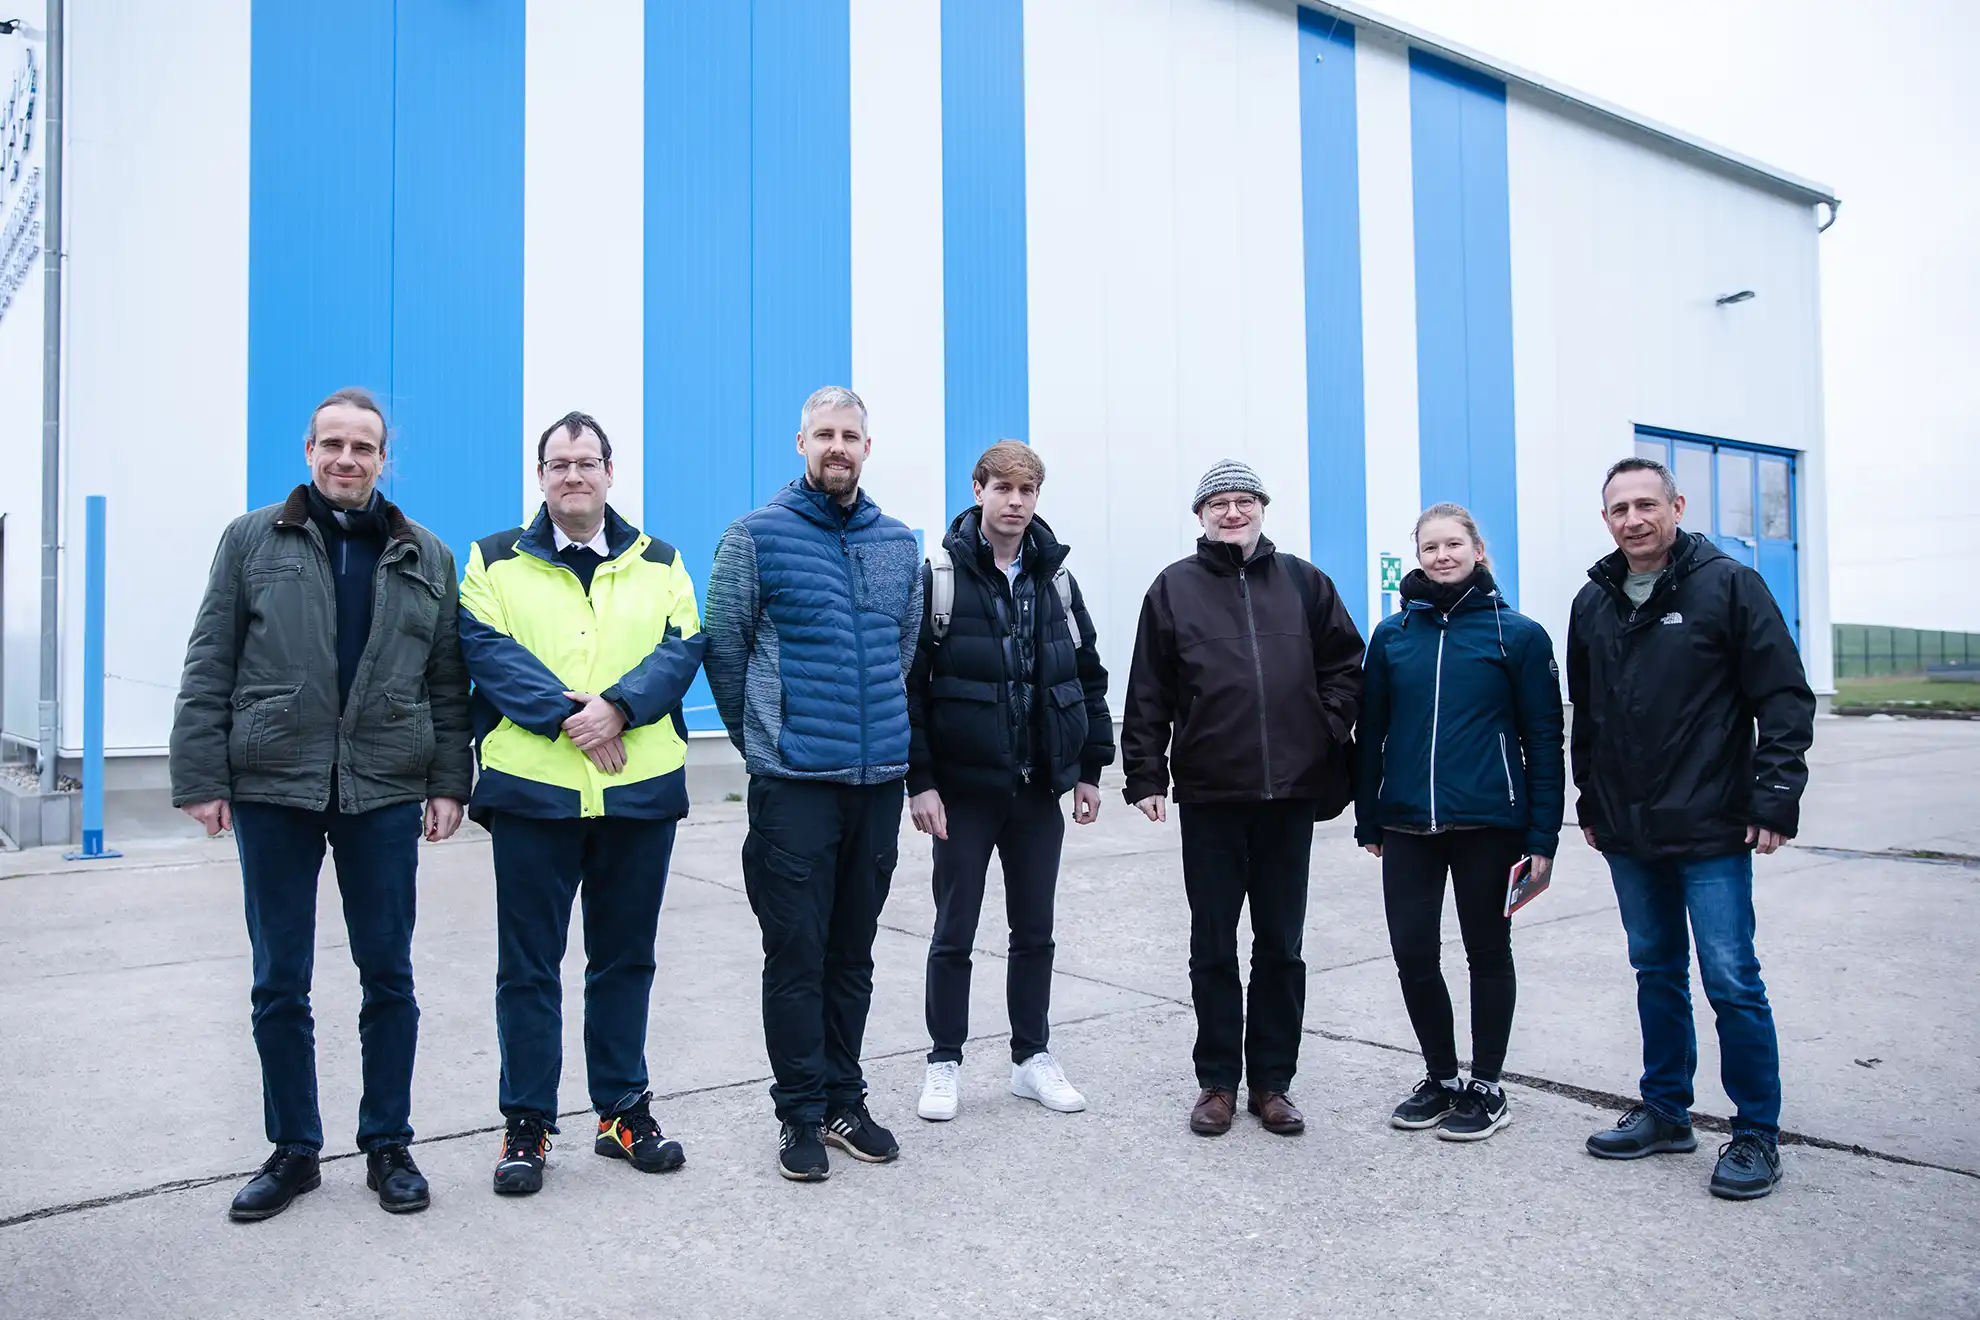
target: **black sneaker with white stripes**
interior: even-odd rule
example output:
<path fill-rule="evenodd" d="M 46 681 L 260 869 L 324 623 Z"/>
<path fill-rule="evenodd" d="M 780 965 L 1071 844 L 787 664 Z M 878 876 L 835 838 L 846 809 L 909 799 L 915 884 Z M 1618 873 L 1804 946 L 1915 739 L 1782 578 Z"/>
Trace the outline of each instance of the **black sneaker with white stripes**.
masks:
<path fill-rule="evenodd" d="M 1478 1141 L 1488 1138 L 1509 1120 L 1509 1107 L 1503 1089 L 1473 1078 L 1458 1095 L 1456 1105 L 1437 1130 L 1439 1139 L 1451 1141 Z"/>
<path fill-rule="evenodd" d="M 1454 1080 L 1449 1086 L 1439 1079 L 1426 1076 L 1406 1099 L 1395 1108 L 1390 1119 L 1391 1126 L 1405 1130 L 1419 1130 L 1440 1125 L 1456 1105 L 1462 1089 Z"/>
<path fill-rule="evenodd" d="M 816 1123 L 784 1121 L 781 1126 L 780 1139 L 779 1171 L 784 1178 L 795 1181 L 822 1182 L 828 1178 L 830 1170 L 822 1125 Z"/>
<path fill-rule="evenodd" d="M 828 1114 L 825 1130 L 825 1140 L 845 1153 L 863 1162 L 876 1163 L 890 1162 L 898 1157 L 899 1147 L 894 1134 L 874 1122 L 863 1099 L 853 1104 L 836 1108 Z"/>

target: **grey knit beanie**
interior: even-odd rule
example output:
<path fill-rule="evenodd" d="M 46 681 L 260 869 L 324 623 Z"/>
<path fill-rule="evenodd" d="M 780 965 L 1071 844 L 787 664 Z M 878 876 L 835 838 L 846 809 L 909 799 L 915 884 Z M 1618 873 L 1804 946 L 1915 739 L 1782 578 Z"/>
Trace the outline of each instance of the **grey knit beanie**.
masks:
<path fill-rule="evenodd" d="M 1257 474 L 1247 465 L 1234 459 L 1224 459 L 1216 463 L 1204 474 L 1196 490 L 1191 511 L 1197 514 L 1205 502 L 1216 495 L 1231 492 L 1244 492 L 1256 495 L 1262 504 L 1269 504 L 1270 498 Z"/>

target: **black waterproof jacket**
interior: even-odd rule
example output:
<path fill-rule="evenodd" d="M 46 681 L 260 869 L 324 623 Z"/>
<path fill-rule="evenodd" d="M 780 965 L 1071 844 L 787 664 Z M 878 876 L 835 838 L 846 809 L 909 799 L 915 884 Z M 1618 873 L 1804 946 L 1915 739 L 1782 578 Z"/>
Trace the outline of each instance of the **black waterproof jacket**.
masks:
<path fill-rule="evenodd" d="M 1125 706 L 1122 745 L 1128 802 L 1169 793 L 1172 761 L 1175 798 L 1180 803 L 1312 800 L 1319 819 L 1337 816 L 1352 798 L 1349 744 L 1361 695 L 1363 640 L 1326 573 L 1262 538 L 1249 561 L 1241 561 L 1236 547 L 1199 538 L 1195 554 L 1164 569 L 1148 590 L 1142 607 Z"/>
<path fill-rule="evenodd" d="M 911 736 L 907 789 L 911 796 L 938 787 L 945 795 L 1011 792 L 1027 781 L 1061 794 L 1080 782 L 1095 784 L 1114 756 L 1113 722 L 1106 701 L 1108 676 L 1097 651 L 1094 627 L 1076 579 L 1071 582 L 1072 606 L 1082 642 L 1075 652 L 1063 605 L 1051 581 L 1070 553 L 1042 519 L 1034 519 L 1023 548 L 1019 592 L 1015 593 L 980 534 L 979 512 L 974 506 L 953 520 L 944 539 L 954 565 L 955 595 L 948 635 L 938 643 L 933 635 L 931 571 L 923 565 L 923 625 L 907 684 Z M 1013 629 L 1026 617 L 1032 629 L 1030 763 L 1018 765 L 1022 739 L 1011 691 L 1021 665 Z M 1030 597 L 1030 609 L 1020 609 L 1022 596 Z"/>
<path fill-rule="evenodd" d="M 1760 826 L 1793 837 L 1798 831 L 1798 804 L 1807 782 L 1806 753 L 1812 742 L 1815 702 L 1789 629 L 1759 573 L 1727 556 L 1706 537 L 1679 531 L 1670 561 L 1643 607 L 1634 607 L 1622 589 L 1628 566 L 1620 550 L 1598 562 L 1573 604 L 1567 642 L 1568 686 L 1573 709 L 1571 770 L 1580 795 L 1577 815 L 1603 852 L 1642 857 L 1700 857 L 1744 851 L 1748 826 Z"/>

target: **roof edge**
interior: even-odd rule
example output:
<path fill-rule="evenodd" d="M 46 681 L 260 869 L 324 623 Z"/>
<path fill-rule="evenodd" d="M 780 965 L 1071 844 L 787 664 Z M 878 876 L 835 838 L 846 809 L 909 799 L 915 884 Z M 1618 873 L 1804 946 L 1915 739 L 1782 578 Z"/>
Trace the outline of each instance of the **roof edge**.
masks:
<path fill-rule="evenodd" d="M 1837 208 L 1841 200 L 1828 185 L 1808 180 L 1550 79 L 1526 71 L 1349 0 L 1295 0 L 1299 6 L 1396 38 L 1411 46 L 1587 114 L 1607 125 L 1648 140 L 1673 152 L 1793 200 Z"/>

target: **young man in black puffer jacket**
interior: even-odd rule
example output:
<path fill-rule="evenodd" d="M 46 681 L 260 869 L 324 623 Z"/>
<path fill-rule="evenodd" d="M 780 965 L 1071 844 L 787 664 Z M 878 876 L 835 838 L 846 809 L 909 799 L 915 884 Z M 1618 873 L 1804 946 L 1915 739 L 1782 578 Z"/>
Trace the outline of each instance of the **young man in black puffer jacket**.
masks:
<path fill-rule="evenodd" d="M 986 450 L 972 473 L 977 504 L 954 519 L 924 581 L 925 619 L 907 686 L 912 733 L 907 784 L 915 828 L 934 836 L 935 929 L 928 960 L 926 1011 L 931 1047 L 919 1115 L 934 1122 L 955 1117 L 959 1071 L 968 1025 L 970 958 L 993 847 L 1002 859 L 1011 932 L 1007 983 L 1014 1094 L 1064 1113 L 1086 1107 L 1048 1049 L 1054 898 L 1064 826 L 1059 798 L 1072 789 L 1076 823 L 1092 823 L 1099 809 L 1098 777 L 1115 753 L 1105 684 L 1092 622 L 1075 582 L 1061 574 L 1068 550 L 1034 514 L 1045 469 L 1028 445 L 1006 439 Z"/>

